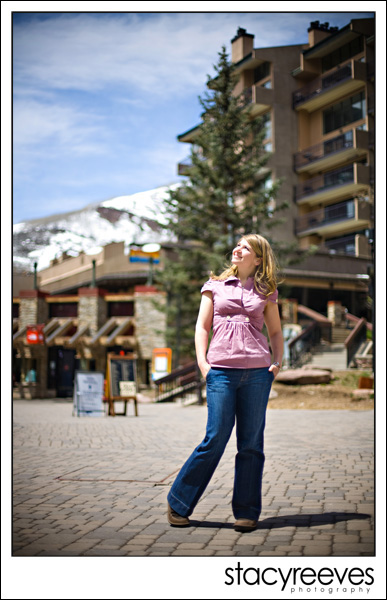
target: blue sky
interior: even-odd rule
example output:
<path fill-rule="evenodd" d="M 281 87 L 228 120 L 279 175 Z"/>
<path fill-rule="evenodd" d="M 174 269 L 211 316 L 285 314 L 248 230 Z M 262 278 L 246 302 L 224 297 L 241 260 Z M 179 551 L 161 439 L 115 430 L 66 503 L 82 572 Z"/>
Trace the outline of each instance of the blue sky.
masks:
<path fill-rule="evenodd" d="M 211 75 L 222 45 L 231 53 L 230 41 L 240 26 L 255 35 L 254 48 L 305 43 L 310 22 L 316 19 L 341 28 L 353 18 L 372 15 L 371 13 L 285 12 L 267 13 L 141 12 L 142 3 L 120 3 L 126 6 L 140 6 L 139 12 L 89 12 L 13 13 L 13 201 L 14 223 L 81 208 L 88 204 L 165 185 L 178 180 L 176 164 L 189 154 L 189 146 L 178 142 L 176 136 L 199 123 L 201 108 L 197 97 L 206 91 L 207 74 Z M 63 6 L 89 7 L 91 3 L 45 3 L 32 5 Z M 158 3 L 169 11 L 178 3 Z M 215 3 L 200 3 L 190 3 L 209 7 Z M 371 3 L 350 3 L 366 7 Z M 15 3 L 25 7 L 33 3 Z M 114 1 L 105 6 L 115 7 Z"/>

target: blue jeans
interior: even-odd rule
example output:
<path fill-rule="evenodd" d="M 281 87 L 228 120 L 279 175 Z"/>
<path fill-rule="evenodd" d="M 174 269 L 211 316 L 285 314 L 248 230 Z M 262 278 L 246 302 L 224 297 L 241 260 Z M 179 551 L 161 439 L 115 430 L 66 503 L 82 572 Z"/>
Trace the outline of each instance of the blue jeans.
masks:
<path fill-rule="evenodd" d="M 261 499 L 262 477 L 264 462 L 264 431 L 266 410 L 270 391 L 274 376 L 267 368 L 243 369 L 211 368 L 206 378 L 208 418 L 205 438 L 196 448 L 183 466 L 174 482 L 168 495 L 168 503 L 179 514 L 186 517 L 190 516 L 209 482 L 222 456 L 236 421 L 237 452 L 235 460 L 235 470 L 232 506 L 234 517 L 258 520 L 261 510 Z"/>

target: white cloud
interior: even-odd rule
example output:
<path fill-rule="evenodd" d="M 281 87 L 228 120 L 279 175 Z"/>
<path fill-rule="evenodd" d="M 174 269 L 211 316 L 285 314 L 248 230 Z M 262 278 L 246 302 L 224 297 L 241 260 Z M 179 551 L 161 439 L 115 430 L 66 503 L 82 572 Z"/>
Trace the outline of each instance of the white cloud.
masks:
<path fill-rule="evenodd" d="M 103 18 L 91 14 L 59 15 L 44 21 L 35 20 L 26 24 L 16 25 L 14 35 L 14 68 L 16 90 L 21 83 L 50 89 L 58 89 L 96 91 L 115 85 L 120 85 L 157 96 L 185 91 L 187 86 L 195 85 L 203 75 L 203 68 L 207 68 L 212 43 L 201 44 L 203 32 L 198 31 L 195 18 L 187 20 L 187 16 L 162 14 L 157 18 L 141 19 L 139 15 L 113 15 L 108 13 Z"/>
<path fill-rule="evenodd" d="M 106 148 L 100 139 L 106 135 L 101 119 L 74 107 L 64 105 L 60 103 L 52 103 L 40 102 L 34 99 L 24 99 L 14 101 L 13 136 L 14 147 L 16 151 L 46 143 L 51 148 L 60 147 L 62 152 L 66 150 L 80 154 L 99 154 L 105 152 Z"/>
<path fill-rule="evenodd" d="M 27 22 L 16 22 L 14 30 L 14 65 L 16 90 L 21 83 L 40 88 L 95 91 L 118 85 L 130 90 L 134 94 L 150 94 L 149 98 L 175 94 L 187 94 L 205 82 L 205 75 L 212 70 L 212 64 L 216 62 L 217 53 L 223 44 L 229 49 L 231 39 L 240 25 L 255 35 L 255 47 L 262 47 L 307 42 L 306 28 L 311 20 L 330 20 L 333 25 L 344 17 L 339 12 L 336 17 L 329 13 L 201 13 L 132 13 L 58 13 L 47 19 L 36 18 Z M 351 18 L 347 14 L 344 23 Z"/>

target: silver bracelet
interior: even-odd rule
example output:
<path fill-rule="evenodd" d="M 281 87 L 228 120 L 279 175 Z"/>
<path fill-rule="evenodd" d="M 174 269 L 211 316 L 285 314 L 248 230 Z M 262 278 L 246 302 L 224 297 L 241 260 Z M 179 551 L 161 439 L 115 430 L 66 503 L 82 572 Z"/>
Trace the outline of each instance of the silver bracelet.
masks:
<path fill-rule="evenodd" d="M 276 366 L 277 368 L 281 369 L 281 366 L 279 362 L 274 362 L 273 361 L 272 366 Z"/>

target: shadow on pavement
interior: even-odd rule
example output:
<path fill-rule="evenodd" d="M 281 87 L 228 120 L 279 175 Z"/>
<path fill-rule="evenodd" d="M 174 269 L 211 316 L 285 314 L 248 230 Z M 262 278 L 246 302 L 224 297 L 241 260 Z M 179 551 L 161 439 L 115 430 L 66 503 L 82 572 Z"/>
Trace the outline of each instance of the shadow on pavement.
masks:
<path fill-rule="evenodd" d="M 283 515 L 264 519 L 258 522 L 258 525 L 255 531 L 265 529 L 272 529 L 292 526 L 301 527 L 306 527 L 317 526 L 327 524 L 334 524 L 341 521 L 360 520 L 371 518 L 371 515 L 362 513 L 342 512 L 330 512 L 321 514 Z M 190 525 L 193 527 L 233 529 L 233 523 L 227 523 L 215 521 L 196 521 L 190 519 Z"/>

